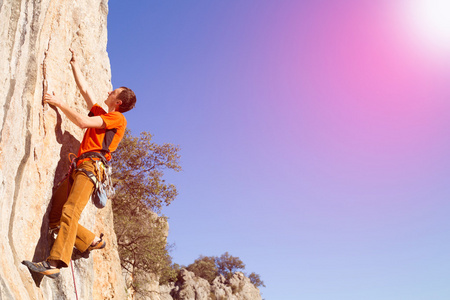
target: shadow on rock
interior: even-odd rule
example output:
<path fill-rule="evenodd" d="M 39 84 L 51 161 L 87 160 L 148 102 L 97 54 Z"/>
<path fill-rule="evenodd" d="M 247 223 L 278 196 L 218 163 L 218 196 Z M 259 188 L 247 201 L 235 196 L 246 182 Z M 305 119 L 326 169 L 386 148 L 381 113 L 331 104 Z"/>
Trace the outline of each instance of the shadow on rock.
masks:
<path fill-rule="evenodd" d="M 57 142 L 61 145 L 59 160 L 55 171 L 55 175 L 53 185 L 53 192 L 55 191 L 61 181 L 66 175 L 70 165 L 68 158 L 69 153 L 79 150 L 80 143 L 74 136 L 67 131 L 63 133 L 61 129 L 62 119 L 60 114 L 55 108 L 57 115 L 57 122 L 55 128 L 55 134 Z M 40 233 L 40 237 L 36 246 L 32 262 L 45 261 L 49 255 L 54 240 L 50 237 L 49 231 L 49 216 L 52 203 L 50 201 L 46 211 L 42 219 L 42 223 Z M 44 276 L 30 271 L 35 284 L 39 287 Z"/>

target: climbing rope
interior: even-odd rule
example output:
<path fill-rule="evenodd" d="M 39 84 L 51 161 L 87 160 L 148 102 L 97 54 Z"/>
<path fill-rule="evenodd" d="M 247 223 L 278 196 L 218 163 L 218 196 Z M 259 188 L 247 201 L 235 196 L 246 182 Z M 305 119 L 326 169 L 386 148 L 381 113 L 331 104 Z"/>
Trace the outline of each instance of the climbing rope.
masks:
<path fill-rule="evenodd" d="M 70 263 L 72 271 L 74 286 L 75 293 L 76 297 L 76 300 L 78 300 L 78 296 L 77 291 L 75 278 L 74 274 L 74 270 L 72 260 L 70 260 Z"/>

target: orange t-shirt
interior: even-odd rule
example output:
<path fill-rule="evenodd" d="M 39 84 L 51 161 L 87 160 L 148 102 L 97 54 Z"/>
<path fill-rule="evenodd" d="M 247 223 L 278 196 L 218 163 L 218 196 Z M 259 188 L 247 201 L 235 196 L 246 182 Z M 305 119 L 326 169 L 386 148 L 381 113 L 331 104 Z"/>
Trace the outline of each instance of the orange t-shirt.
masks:
<path fill-rule="evenodd" d="M 94 104 L 90 111 L 89 116 L 100 116 L 106 125 L 106 128 L 88 128 L 85 133 L 78 152 L 78 157 L 82 154 L 88 152 L 95 151 L 97 152 L 106 151 L 105 158 L 109 161 L 111 158 L 111 152 L 115 151 L 125 132 L 127 123 L 123 114 L 117 111 L 108 113 L 101 107 L 97 104 Z"/>

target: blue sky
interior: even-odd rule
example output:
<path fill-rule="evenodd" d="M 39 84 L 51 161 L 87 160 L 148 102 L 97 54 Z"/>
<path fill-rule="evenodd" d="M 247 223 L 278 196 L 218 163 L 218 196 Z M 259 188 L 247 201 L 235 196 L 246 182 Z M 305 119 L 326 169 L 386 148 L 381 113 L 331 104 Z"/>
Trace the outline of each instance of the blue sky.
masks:
<path fill-rule="evenodd" d="M 175 183 L 180 193 L 173 204 L 163 210 L 170 223 L 169 242 L 176 244 L 172 255 L 176 263 L 188 265 L 201 255 L 218 256 L 227 251 L 243 260 L 247 271 L 260 274 L 267 287 L 261 289 L 264 299 L 353 300 L 446 300 L 450 298 L 450 266 L 449 170 L 449 69 L 450 25 L 442 22 L 438 44 L 429 30 L 434 28 L 419 13 L 407 14 L 418 1 L 337 1 L 241 0 L 237 1 L 177 0 L 122 1 L 110 0 L 108 23 L 108 47 L 114 87 L 127 86 L 137 92 L 137 108 L 126 115 L 129 127 L 136 136 L 142 131 L 152 132 L 155 142 L 181 145 L 182 173 L 167 173 L 167 181 Z M 426 10 L 431 11 L 443 3 L 428 1 L 436 6 Z"/>

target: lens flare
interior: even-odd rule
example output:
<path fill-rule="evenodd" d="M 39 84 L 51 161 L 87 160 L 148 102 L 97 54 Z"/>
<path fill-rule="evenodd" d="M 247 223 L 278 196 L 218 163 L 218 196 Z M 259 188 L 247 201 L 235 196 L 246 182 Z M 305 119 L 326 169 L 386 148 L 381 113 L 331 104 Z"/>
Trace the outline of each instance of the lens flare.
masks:
<path fill-rule="evenodd" d="M 442 50 L 450 50 L 450 0 L 410 0 L 403 3 L 406 4 L 405 11 L 406 13 L 406 18 L 412 31 L 411 34 L 416 37 L 418 42 L 425 43 L 430 47 L 435 47 Z"/>

